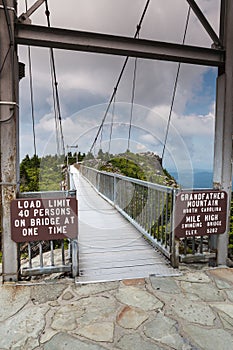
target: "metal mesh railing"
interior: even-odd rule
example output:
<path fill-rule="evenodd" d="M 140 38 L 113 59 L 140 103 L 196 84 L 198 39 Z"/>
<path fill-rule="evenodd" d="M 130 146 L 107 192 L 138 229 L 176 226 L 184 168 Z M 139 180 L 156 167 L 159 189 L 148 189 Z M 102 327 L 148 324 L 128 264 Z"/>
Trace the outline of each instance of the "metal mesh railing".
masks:
<path fill-rule="evenodd" d="M 173 266 L 178 266 L 179 261 L 188 263 L 199 262 L 205 262 L 211 259 L 215 260 L 216 254 L 215 244 L 213 241 L 213 236 L 198 236 L 187 238 L 175 239 L 173 227 L 174 223 L 173 211 L 177 189 L 131 178 L 113 173 L 102 172 L 82 165 L 80 168 L 82 174 L 104 198 L 114 205 L 119 212 L 123 215 L 156 247 L 171 260 Z"/>
<path fill-rule="evenodd" d="M 71 272 L 72 268 L 71 261 L 71 251 L 70 246 L 68 250 L 68 245 L 73 243 L 69 242 L 65 243 L 64 240 L 60 240 L 56 241 L 43 241 L 24 243 L 20 243 L 19 247 L 21 258 L 21 268 L 20 273 L 21 277 L 33 276 L 45 274 L 56 273 L 60 273 Z"/>
<path fill-rule="evenodd" d="M 120 213 L 128 219 L 145 237 L 149 241 L 171 260 L 174 262 L 178 259 L 174 257 L 175 252 L 175 241 L 173 235 L 173 218 L 172 214 L 175 189 L 168 187 L 131 178 L 112 173 L 101 172 L 89 167 L 81 166 L 80 170 L 82 174 L 102 196 L 112 203 Z"/>
<path fill-rule="evenodd" d="M 172 243 L 172 220 L 173 198 L 173 189 L 138 180 L 134 180 L 117 176 L 115 180 L 116 184 L 116 189 L 115 204 L 118 209 L 127 215 L 130 221 L 137 224 L 137 226 L 142 233 L 154 244 L 161 249 L 166 256 L 171 257 L 173 244 Z"/>

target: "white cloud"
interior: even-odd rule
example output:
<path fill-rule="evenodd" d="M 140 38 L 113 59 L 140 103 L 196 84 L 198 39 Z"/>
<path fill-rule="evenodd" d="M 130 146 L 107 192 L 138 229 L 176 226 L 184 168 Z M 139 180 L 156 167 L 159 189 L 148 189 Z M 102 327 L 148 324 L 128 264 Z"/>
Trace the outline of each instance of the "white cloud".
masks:
<path fill-rule="evenodd" d="M 81 138 L 86 147 L 92 143 L 98 126 L 103 116 L 106 105 L 95 105 L 108 101 L 125 58 L 85 53 L 55 50 L 55 57 L 59 91 L 64 122 L 63 126 L 65 138 L 69 143 Z M 135 95 L 135 103 L 142 106 L 134 111 L 134 124 L 139 128 L 145 129 L 144 132 L 134 129 L 134 137 L 138 138 L 138 144 L 134 147 L 141 149 L 154 146 L 158 147 L 163 142 L 177 67 L 177 63 L 145 60 L 138 59 L 138 65 Z M 133 36 L 145 4 L 144 0 L 68 0 L 64 3 L 54 0 L 50 0 L 49 5 L 51 12 L 51 22 L 53 26 L 82 30 L 103 32 L 122 35 Z M 202 147 L 206 146 L 208 139 L 212 146 L 213 134 L 214 116 L 210 105 L 210 112 L 197 115 L 195 110 L 186 117 L 185 110 L 187 102 L 193 99 L 203 86 L 203 75 L 209 68 L 190 65 L 182 65 L 179 78 L 172 123 L 182 139 L 188 142 L 187 146 L 194 162 L 199 162 L 198 157 Z M 142 26 L 140 37 L 158 40 L 170 41 L 180 43 L 182 40 L 188 6 L 185 0 L 157 0 L 151 1 Z M 37 143 L 41 145 L 54 129 L 54 123 L 52 119 L 51 87 L 48 49 L 32 48 L 33 77 L 35 90 L 36 124 Z M 130 59 L 117 94 L 117 102 L 125 102 L 123 111 L 116 112 L 115 122 L 119 123 L 118 128 L 126 139 L 126 126 L 120 128 L 120 123 L 128 124 L 129 108 L 125 107 L 131 100 L 134 59 Z M 27 147 L 24 142 L 21 148 L 22 156 L 32 148 L 32 143 L 29 137 L 29 130 L 22 125 L 30 120 L 29 96 L 27 87 L 28 76 L 20 83 L 21 87 L 21 137 L 29 139 Z M 210 47 L 212 42 L 192 13 L 187 34 L 187 43 Z M 199 0 L 198 3 L 215 29 L 218 33 L 219 0 Z M 33 23 L 46 25 L 43 5 L 32 17 Z M 26 48 L 20 48 L 20 58 L 26 62 Z M 19 13 L 23 12 L 23 2 L 19 2 Z M 178 152 L 177 147 L 171 142 L 170 149 Z M 54 148 L 56 142 L 52 141 L 53 147 L 47 147 L 49 151 Z M 207 163 L 202 153 L 202 164 Z M 72 114 L 76 111 L 81 111 L 76 117 Z M 115 137 L 119 137 L 115 126 Z M 153 112 L 148 114 L 148 108 Z M 35 1 L 31 0 L 29 6 Z"/>

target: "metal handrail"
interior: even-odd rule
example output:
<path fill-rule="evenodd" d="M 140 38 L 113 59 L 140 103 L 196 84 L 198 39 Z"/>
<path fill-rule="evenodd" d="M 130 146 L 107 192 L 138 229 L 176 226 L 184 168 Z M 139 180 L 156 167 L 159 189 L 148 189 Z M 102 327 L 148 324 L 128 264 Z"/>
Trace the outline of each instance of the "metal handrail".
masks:
<path fill-rule="evenodd" d="M 128 177 L 114 173 L 99 171 L 95 169 L 81 165 L 80 170 L 81 174 L 86 178 L 99 194 L 109 202 L 142 233 L 145 238 L 155 247 L 161 251 L 171 262 L 174 267 L 178 267 L 178 256 L 173 229 L 173 208 L 176 189 L 166 186 Z"/>
<path fill-rule="evenodd" d="M 209 236 L 205 236 L 185 238 L 179 240 L 175 238 L 174 229 L 174 212 L 176 196 L 179 190 L 178 189 L 128 177 L 114 173 L 101 171 L 81 165 L 80 170 L 83 175 L 101 196 L 105 198 L 112 205 L 137 228 L 152 245 L 157 248 L 170 260 L 173 267 L 178 267 L 179 262 L 193 263 L 196 262 L 207 262 L 216 258 L 216 251 L 213 247 Z"/>

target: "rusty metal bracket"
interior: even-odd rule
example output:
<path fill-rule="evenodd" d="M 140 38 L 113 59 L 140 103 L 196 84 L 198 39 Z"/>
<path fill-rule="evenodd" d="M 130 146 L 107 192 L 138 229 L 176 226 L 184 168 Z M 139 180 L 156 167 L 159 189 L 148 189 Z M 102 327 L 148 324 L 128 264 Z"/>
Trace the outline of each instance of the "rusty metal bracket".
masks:
<path fill-rule="evenodd" d="M 26 12 L 21 14 L 18 19 L 19 22 L 22 23 L 27 24 L 31 24 L 31 19 L 29 17 L 43 4 L 45 0 L 37 0 Z"/>

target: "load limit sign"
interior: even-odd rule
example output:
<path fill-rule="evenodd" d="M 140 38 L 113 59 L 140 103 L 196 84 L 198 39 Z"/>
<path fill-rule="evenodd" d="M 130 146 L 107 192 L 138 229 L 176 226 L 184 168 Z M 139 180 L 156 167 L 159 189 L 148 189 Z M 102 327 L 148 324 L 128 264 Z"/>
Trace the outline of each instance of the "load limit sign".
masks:
<path fill-rule="evenodd" d="M 176 196 L 175 207 L 175 218 L 174 222 L 175 226 L 175 234 L 176 238 L 199 236 L 215 234 L 223 234 L 226 229 L 227 205 L 227 193 L 224 191 L 208 190 L 198 191 L 183 191 Z"/>
<path fill-rule="evenodd" d="M 25 199 L 16 199 L 11 202 L 11 236 L 13 241 L 18 242 L 26 242 L 46 240 L 55 240 L 67 238 L 76 239 L 78 234 L 77 211 L 77 200 L 72 197 L 67 197 L 65 198 L 43 198 L 37 199 L 33 198 Z"/>

